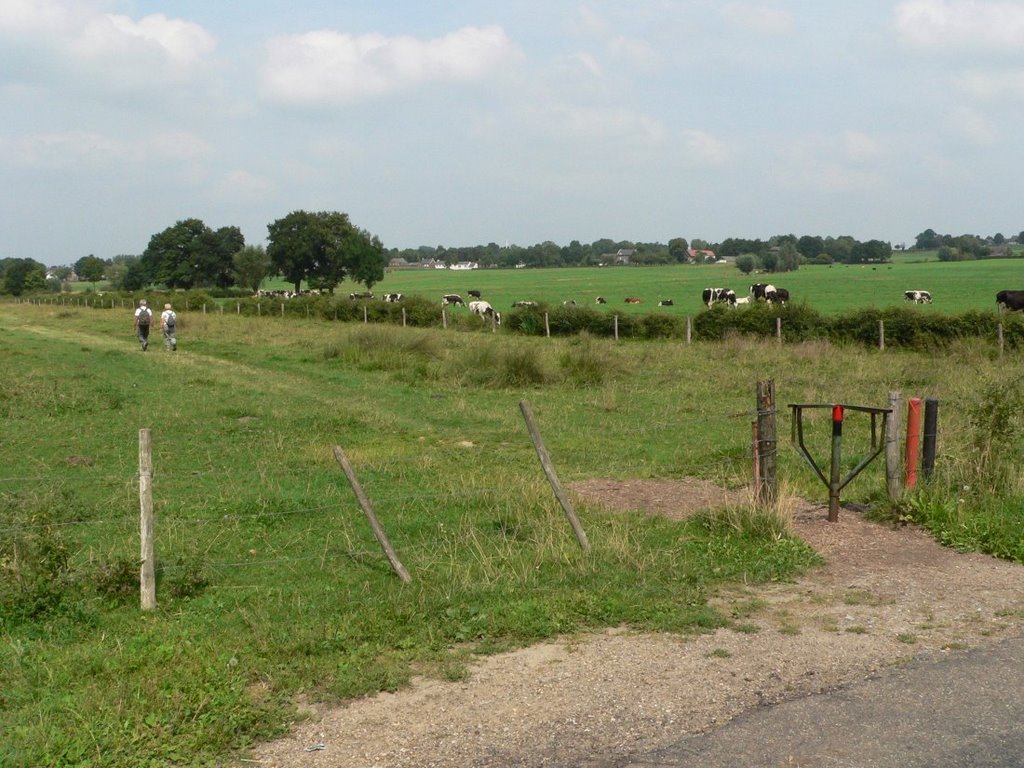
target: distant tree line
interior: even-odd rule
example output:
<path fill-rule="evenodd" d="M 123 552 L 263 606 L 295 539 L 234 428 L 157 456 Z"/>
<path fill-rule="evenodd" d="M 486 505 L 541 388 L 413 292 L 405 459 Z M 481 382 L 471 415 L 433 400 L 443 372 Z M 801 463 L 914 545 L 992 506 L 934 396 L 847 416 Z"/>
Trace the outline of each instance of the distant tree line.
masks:
<path fill-rule="evenodd" d="M 1024 230 L 1014 238 L 1008 239 L 1001 233 L 986 237 L 968 234 L 956 236 L 948 234 L 940 235 L 932 229 L 927 229 L 915 237 L 915 248 L 923 250 L 937 250 L 937 255 L 940 261 L 958 261 L 993 258 L 1008 258 L 1016 255 L 1009 247 L 1010 243 L 1024 244 Z"/>
<path fill-rule="evenodd" d="M 197 218 L 184 219 L 152 236 L 142 255 L 122 255 L 106 260 L 90 255 L 79 259 L 72 267 L 58 267 L 49 272 L 45 265 L 31 259 L 0 259 L 0 292 L 16 295 L 45 290 L 59 291 L 72 272 L 81 280 L 95 283 L 106 278 L 113 290 L 135 291 L 151 286 L 175 289 L 211 288 L 226 289 L 235 287 L 254 293 L 267 275 L 282 275 L 299 289 L 301 284 L 331 292 L 346 278 L 369 287 L 383 279 L 386 262 L 385 250 L 379 238 L 353 225 L 346 213 L 296 211 L 268 225 L 268 246 L 247 246 L 239 227 L 231 226 L 214 230 Z"/>

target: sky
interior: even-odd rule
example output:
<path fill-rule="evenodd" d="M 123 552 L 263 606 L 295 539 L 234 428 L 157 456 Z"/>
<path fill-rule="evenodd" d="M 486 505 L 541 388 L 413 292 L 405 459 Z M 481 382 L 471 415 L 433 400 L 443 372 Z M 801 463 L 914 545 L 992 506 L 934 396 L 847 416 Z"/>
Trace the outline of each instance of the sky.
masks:
<path fill-rule="evenodd" d="M 144 252 L 151 236 L 189 217 L 213 227 L 238 226 L 249 244 L 265 243 L 268 224 L 296 210 L 343 212 L 390 248 L 616 241 L 664 242 L 676 237 L 712 241 L 789 234 L 851 237 L 910 244 L 928 227 L 944 234 L 1015 235 L 1024 229 L 1024 2 L 981 0 L 775 0 L 740 2 L 700 0 L 453 0 L 431 4 L 421 0 L 0 0 L 0 258 L 32 258 L 49 265 Z"/>

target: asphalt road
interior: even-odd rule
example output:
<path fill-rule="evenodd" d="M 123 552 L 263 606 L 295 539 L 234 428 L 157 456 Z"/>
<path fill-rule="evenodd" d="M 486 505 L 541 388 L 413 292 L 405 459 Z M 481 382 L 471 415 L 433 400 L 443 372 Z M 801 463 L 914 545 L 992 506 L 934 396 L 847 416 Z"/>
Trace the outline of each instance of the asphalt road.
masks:
<path fill-rule="evenodd" d="M 708 734 L 683 739 L 679 743 L 646 756 L 607 764 L 607 768 L 798 768 L 1021 768 L 1024 764 L 1024 637 L 1004 641 L 988 648 L 917 660 L 844 688 L 756 710 Z"/>

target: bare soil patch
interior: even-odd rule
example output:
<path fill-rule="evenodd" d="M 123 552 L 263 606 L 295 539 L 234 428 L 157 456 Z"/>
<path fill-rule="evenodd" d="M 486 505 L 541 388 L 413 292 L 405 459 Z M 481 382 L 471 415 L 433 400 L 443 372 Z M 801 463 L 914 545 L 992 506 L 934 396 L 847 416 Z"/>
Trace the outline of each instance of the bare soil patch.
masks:
<path fill-rule="evenodd" d="M 612 759 L 636 757 L 724 723 L 752 707 L 827 690 L 862 678 L 887 665 L 960 651 L 1024 632 L 1024 567 L 977 554 L 963 554 L 941 547 L 926 533 L 911 526 L 895 528 L 869 522 L 855 511 L 843 510 L 837 523 L 829 524 L 824 507 L 802 502 L 794 511 L 793 531 L 821 553 L 826 564 L 793 583 L 732 587 L 715 596 L 715 603 L 743 628 L 695 636 L 636 633 L 623 629 L 547 642 L 514 652 L 480 659 L 463 683 L 418 679 L 406 690 L 355 701 L 339 707 L 317 708 L 284 739 L 260 746 L 246 763 L 281 768 L 475 766 L 596 766 Z M 744 501 L 745 491 L 726 491 L 702 480 L 593 480 L 571 486 L 576 496 L 619 510 L 680 517 L 699 509 Z"/>

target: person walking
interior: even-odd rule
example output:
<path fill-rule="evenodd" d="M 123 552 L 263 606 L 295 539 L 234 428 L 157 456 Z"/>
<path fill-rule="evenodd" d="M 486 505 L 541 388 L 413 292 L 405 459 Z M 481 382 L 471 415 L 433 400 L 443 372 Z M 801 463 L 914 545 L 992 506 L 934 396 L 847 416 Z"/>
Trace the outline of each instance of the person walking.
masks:
<path fill-rule="evenodd" d="M 164 304 L 164 310 L 161 315 L 161 327 L 163 334 L 165 350 L 176 351 L 176 315 L 170 303 Z"/>
<path fill-rule="evenodd" d="M 134 327 L 143 352 L 147 351 L 148 345 L 150 326 L 153 314 L 147 305 L 147 301 L 143 299 L 139 301 L 139 305 L 134 314 Z"/>

